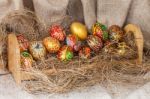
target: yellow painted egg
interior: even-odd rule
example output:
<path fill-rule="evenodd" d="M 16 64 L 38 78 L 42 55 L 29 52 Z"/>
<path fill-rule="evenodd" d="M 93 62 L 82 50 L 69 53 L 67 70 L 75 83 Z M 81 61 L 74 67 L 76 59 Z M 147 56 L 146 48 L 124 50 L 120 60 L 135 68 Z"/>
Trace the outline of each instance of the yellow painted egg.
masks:
<path fill-rule="evenodd" d="M 86 26 L 79 22 L 73 22 L 70 27 L 71 33 L 75 35 L 81 40 L 85 40 L 87 37 L 87 33 L 88 35 Z"/>
<path fill-rule="evenodd" d="M 29 49 L 30 52 L 34 59 L 39 60 L 44 59 L 46 55 L 46 49 L 41 41 L 32 41 L 34 42 L 30 42 Z"/>

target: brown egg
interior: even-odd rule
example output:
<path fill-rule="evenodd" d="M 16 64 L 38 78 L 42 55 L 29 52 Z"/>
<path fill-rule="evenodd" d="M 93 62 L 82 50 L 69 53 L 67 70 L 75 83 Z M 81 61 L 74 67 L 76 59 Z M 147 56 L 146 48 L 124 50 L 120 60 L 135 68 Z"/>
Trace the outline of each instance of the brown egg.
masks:
<path fill-rule="evenodd" d="M 124 33 L 122 29 L 118 26 L 116 25 L 112 25 L 109 29 L 109 38 L 111 42 L 118 42 L 122 40 L 124 35 Z"/>

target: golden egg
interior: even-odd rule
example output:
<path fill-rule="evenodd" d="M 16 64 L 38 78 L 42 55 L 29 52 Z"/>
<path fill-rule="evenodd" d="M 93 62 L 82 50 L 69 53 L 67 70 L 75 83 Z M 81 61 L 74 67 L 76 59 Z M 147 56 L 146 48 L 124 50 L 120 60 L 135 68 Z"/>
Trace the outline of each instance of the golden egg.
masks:
<path fill-rule="evenodd" d="M 79 22 L 73 22 L 70 27 L 71 33 L 75 35 L 81 40 L 85 40 L 87 37 L 87 28 L 85 27 L 86 26 Z"/>

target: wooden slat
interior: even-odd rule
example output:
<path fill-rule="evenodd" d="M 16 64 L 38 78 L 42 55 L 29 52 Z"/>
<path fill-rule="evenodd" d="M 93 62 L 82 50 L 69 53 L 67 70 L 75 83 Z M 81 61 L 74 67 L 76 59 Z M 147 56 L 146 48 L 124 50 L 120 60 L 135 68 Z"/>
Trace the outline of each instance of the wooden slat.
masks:
<path fill-rule="evenodd" d="M 20 74 L 21 76 L 20 71 L 20 51 L 18 42 L 15 34 L 9 34 L 8 37 L 8 68 L 9 70 L 12 74 L 17 84 L 20 84 L 21 82 L 21 78 Z"/>

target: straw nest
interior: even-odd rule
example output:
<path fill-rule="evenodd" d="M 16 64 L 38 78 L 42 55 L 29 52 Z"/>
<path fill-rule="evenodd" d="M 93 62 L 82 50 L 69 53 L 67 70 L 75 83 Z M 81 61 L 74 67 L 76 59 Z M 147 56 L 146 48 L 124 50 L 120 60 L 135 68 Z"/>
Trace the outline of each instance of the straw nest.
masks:
<path fill-rule="evenodd" d="M 75 56 L 73 60 L 65 62 L 59 61 L 55 56 L 51 55 L 47 55 L 46 59 L 42 61 L 38 61 L 34 63 L 33 68 L 31 71 L 22 70 L 31 75 L 34 76 L 34 79 L 26 81 L 23 82 L 23 85 L 26 90 L 32 93 L 36 93 L 47 92 L 45 93 L 65 92 L 70 91 L 76 89 L 81 89 L 90 86 L 98 84 L 102 84 L 106 86 L 111 83 L 116 82 L 114 83 L 127 84 L 135 84 L 139 86 L 140 85 L 150 81 L 150 78 L 146 77 L 147 78 L 143 77 L 150 71 L 150 61 L 148 58 L 148 56 L 144 55 L 143 60 L 143 64 L 139 65 L 137 64 L 133 61 L 126 58 L 127 59 L 118 58 L 117 56 L 117 59 L 105 53 L 104 54 L 102 49 L 96 56 L 93 52 L 91 59 L 83 60 L 76 56 Z M 18 34 L 16 33 L 21 33 L 25 35 L 29 40 L 40 40 L 45 37 L 48 36 L 47 30 L 47 26 L 32 12 L 24 10 L 20 10 L 22 11 L 15 11 L 7 15 L 2 21 L 0 25 L 0 37 L 1 43 L 3 43 L 1 47 L 2 52 L 4 51 L 4 47 L 2 46 L 6 46 L 7 37 L 7 33 L 8 34 L 12 32 Z M 70 17 L 65 17 L 61 21 L 62 24 L 65 28 L 67 31 L 71 21 Z M 50 70 L 46 72 L 43 71 L 46 70 Z M 7 56 L 6 52 L 4 56 Z M 136 50 L 132 52 L 132 53 L 136 51 Z"/>

